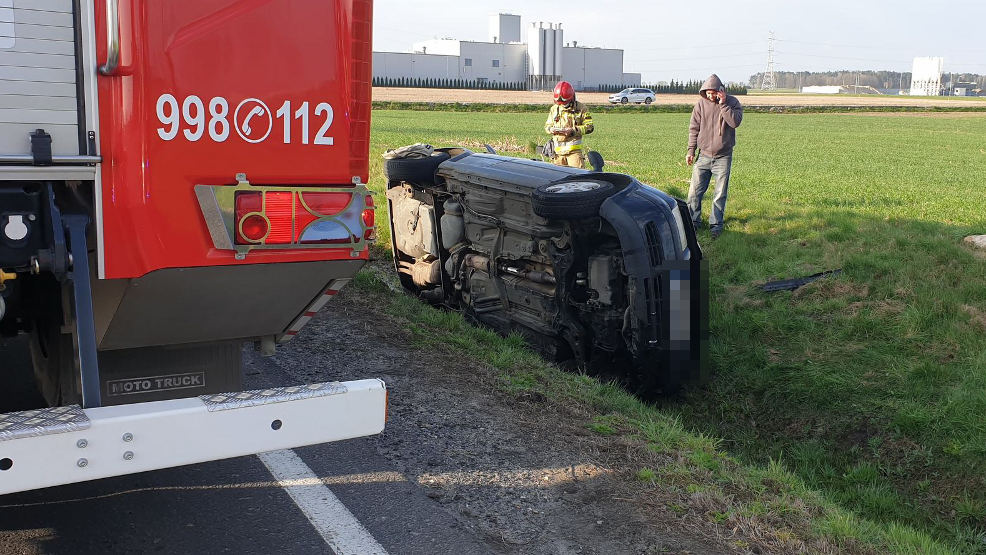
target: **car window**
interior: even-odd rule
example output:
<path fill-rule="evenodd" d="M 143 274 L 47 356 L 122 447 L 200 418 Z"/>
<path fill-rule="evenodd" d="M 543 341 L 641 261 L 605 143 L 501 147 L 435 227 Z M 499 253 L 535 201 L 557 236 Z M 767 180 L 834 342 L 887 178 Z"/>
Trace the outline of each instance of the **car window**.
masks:
<path fill-rule="evenodd" d="M 618 93 L 616 94 L 629 94 L 631 91 L 631 89 L 624 89 Z"/>

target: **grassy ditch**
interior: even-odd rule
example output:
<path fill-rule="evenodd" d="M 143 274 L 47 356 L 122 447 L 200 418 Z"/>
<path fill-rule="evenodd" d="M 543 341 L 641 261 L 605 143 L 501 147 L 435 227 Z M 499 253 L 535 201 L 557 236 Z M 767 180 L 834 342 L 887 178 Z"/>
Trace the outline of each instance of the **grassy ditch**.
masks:
<path fill-rule="evenodd" d="M 932 537 L 961 551 L 982 551 L 986 514 L 986 320 L 986 259 L 961 245 L 963 235 L 986 232 L 986 199 L 978 192 L 986 178 L 986 151 L 981 143 L 984 116 L 941 113 L 929 115 L 767 114 L 749 112 L 738 133 L 725 234 L 716 243 L 700 236 L 712 268 L 712 352 L 715 377 L 709 387 L 653 408 L 633 408 L 630 413 L 641 410 L 665 423 L 676 422 L 687 437 L 722 438 L 711 444 L 733 472 L 782 471 L 829 512 L 811 513 L 809 530 L 844 529 L 865 536 L 857 526 Z M 688 114 L 599 112 L 588 144 L 609 160 L 608 170 L 627 173 L 678 196 L 686 194 L 690 169 L 683 164 Z M 542 114 L 374 111 L 372 152 L 411 143 L 463 144 L 479 151 L 485 142 L 510 155 L 529 156 L 530 145 L 541 141 Z M 757 287 L 768 279 L 799 276 L 839 267 L 843 274 L 790 293 L 763 294 Z M 382 189 L 382 158 L 373 156 L 371 184 L 379 194 Z M 381 244 L 389 244 L 389 230 L 381 229 Z M 376 221 L 387 222 L 383 208 Z"/>
<path fill-rule="evenodd" d="M 459 314 L 435 309 L 394 290 L 396 279 L 368 270 L 358 275 L 350 286 L 408 329 L 416 343 L 431 350 L 443 350 L 450 355 L 466 352 L 495 371 L 501 391 L 519 398 L 538 396 L 579 410 L 573 412 L 586 415 L 582 426 L 602 436 L 619 435 L 628 452 L 635 452 L 629 462 L 639 499 L 653 510 L 683 519 L 683 526 L 695 527 L 688 519 L 700 519 L 720 534 L 738 536 L 732 544 L 741 550 L 756 547 L 772 552 L 810 551 L 815 552 L 846 551 L 860 552 L 949 553 L 953 549 L 906 525 L 877 523 L 858 516 L 826 498 L 774 459 L 763 466 L 746 464 L 724 451 L 721 439 L 688 430 L 677 414 L 642 402 L 620 388 L 585 376 L 563 372 L 530 351 L 518 336 L 504 337 L 466 323 Z"/>

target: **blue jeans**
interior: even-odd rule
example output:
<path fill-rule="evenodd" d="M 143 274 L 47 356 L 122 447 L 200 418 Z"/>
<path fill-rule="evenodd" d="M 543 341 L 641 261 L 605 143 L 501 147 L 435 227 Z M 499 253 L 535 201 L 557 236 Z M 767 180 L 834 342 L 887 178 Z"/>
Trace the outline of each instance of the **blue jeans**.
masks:
<path fill-rule="evenodd" d="M 730 174 L 732 154 L 712 158 L 701 153 L 694 163 L 687 203 L 696 229 L 701 226 L 701 208 L 702 200 L 709 186 L 711 177 L 715 176 L 715 186 L 713 200 L 713 208 L 709 220 L 710 229 L 714 231 L 721 231 L 723 226 Z"/>

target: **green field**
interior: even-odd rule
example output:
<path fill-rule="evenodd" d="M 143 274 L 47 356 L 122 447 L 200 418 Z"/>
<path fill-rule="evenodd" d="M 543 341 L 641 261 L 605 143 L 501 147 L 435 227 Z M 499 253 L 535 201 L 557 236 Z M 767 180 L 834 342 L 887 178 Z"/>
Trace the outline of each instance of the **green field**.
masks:
<path fill-rule="evenodd" d="M 986 233 L 986 116 L 965 114 L 907 115 L 789 114 L 750 113 L 738 131 L 725 234 L 713 244 L 704 231 L 699 238 L 711 263 L 711 351 L 715 377 L 707 387 L 659 404 L 657 414 L 679 418 L 688 429 L 721 439 L 718 448 L 748 464 L 787 468 L 826 498 L 868 521 L 891 527 L 902 522 L 962 551 L 983 550 L 986 527 L 986 259 L 961 245 L 964 235 Z M 372 188 L 382 192 L 382 150 L 418 141 L 438 146 L 491 144 L 506 154 L 527 156 L 528 144 L 543 140 L 539 114 L 440 112 L 375 110 L 372 131 Z M 690 170 L 684 163 L 688 114 L 600 113 L 588 143 L 611 163 L 607 170 L 627 173 L 677 196 L 686 195 Z M 791 292 L 762 294 L 757 286 L 769 279 L 800 276 L 840 267 L 842 275 Z M 378 197 L 378 222 L 387 222 L 382 195 Z M 381 244 L 388 244 L 388 231 L 381 229 Z"/>

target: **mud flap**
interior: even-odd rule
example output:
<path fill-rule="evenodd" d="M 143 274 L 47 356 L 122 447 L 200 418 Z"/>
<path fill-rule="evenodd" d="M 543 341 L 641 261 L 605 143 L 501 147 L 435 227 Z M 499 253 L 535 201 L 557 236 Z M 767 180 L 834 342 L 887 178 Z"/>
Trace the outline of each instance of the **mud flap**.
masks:
<path fill-rule="evenodd" d="M 236 391 L 241 388 L 242 378 L 241 362 L 242 344 L 237 341 L 230 342 L 164 347 L 152 347 L 103 351 L 99 352 L 102 401 L 104 406 L 127 404 L 178 398 L 213 393 Z"/>

